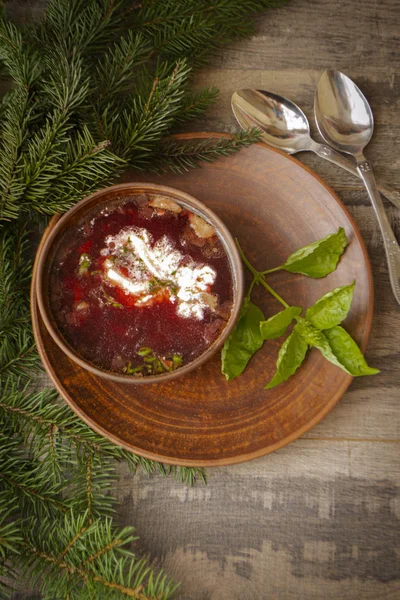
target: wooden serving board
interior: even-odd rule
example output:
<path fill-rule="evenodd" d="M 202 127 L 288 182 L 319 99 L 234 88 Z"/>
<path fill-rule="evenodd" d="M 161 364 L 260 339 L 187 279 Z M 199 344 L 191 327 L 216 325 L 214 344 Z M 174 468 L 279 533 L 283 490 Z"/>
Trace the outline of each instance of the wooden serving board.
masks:
<path fill-rule="evenodd" d="M 287 382 L 271 390 L 263 390 L 273 373 L 278 349 L 282 340 L 268 341 L 252 360 L 242 376 L 228 383 L 222 374 L 219 355 L 189 375 L 166 384 L 142 385 L 118 384 L 92 375 L 66 357 L 46 331 L 37 309 L 34 274 L 32 290 L 32 314 L 35 336 L 43 363 L 60 394 L 76 413 L 93 428 L 113 441 L 140 455 L 172 464 L 207 466 L 235 463 L 251 459 L 273 451 L 294 440 L 322 419 L 339 400 L 351 382 L 351 377 L 325 360 L 318 351 L 311 351 L 301 369 Z M 368 341 L 373 309 L 372 277 L 366 250 L 356 225 L 334 192 L 320 179 L 297 161 L 262 144 L 257 144 L 232 156 L 187 173 L 158 176 L 148 174 L 132 175 L 125 180 L 163 183 L 186 191 L 211 207 L 224 221 L 234 236 L 238 238 L 247 255 L 260 270 L 282 264 L 287 256 L 295 250 L 343 227 L 351 241 L 336 271 L 321 281 L 283 272 L 271 275 L 270 282 L 289 303 L 308 307 L 322 295 L 335 287 L 357 281 L 352 307 L 344 325 L 364 350 Z M 252 296 L 267 317 L 281 309 L 276 301 L 260 289 L 256 289 Z M 207 137 L 220 134 L 186 134 L 179 137 Z"/>

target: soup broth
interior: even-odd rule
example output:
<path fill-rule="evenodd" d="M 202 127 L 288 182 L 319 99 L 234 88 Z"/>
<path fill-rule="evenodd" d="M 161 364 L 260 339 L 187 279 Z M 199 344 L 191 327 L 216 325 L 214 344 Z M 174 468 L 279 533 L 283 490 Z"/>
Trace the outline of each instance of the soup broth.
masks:
<path fill-rule="evenodd" d="M 121 204 L 113 204 L 94 214 L 90 214 L 68 231 L 61 240 L 51 266 L 49 294 L 52 312 L 60 332 L 69 344 L 85 359 L 105 370 L 141 377 L 173 371 L 197 358 L 218 338 L 231 314 L 233 298 L 233 282 L 229 259 L 222 243 L 213 226 L 168 196 L 139 194 Z"/>

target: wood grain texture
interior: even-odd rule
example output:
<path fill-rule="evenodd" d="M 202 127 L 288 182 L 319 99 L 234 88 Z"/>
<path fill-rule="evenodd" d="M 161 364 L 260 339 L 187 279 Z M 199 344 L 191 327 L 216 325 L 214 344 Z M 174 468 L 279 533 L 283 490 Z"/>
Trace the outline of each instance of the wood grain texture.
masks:
<path fill-rule="evenodd" d="M 124 508 L 118 512 L 122 524 L 135 524 L 141 539 L 136 550 L 146 552 L 183 582 L 177 600 L 400 600 L 400 458 L 400 312 L 391 294 L 379 230 L 365 192 L 354 177 L 306 152 L 298 157 L 331 184 L 352 213 L 365 239 L 373 269 L 375 294 L 375 310 L 367 356 L 369 361 L 383 371 L 378 377 L 355 380 L 335 409 L 303 439 L 257 461 L 211 470 L 208 486 L 188 490 L 173 481 L 132 475 L 122 469 L 118 493 Z M 211 65 L 197 74 L 197 85 L 219 85 L 222 93 L 210 112 L 189 129 L 235 131 L 237 127 L 229 109 L 231 91 L 240 87 L 262 87 L 289 96 L 312 117 L 314 87 L 320 71 L 333 66 L 355 79 L 371 102 L 377 128 L 366 153 L 383 180 L 400 189 L 400 157 L 399 0 L 338 0 L 334 3 L 323 0 L 292 0 L 279 9 L 272 9 L 258 19 L 256 35 L 250 40 L 236 43 L 217 53 Z M 395 232 L 400 237 L 400 215 L 390 207 L 389 216 Z M 26 8 L 29 16 L 33 2 L 11 1 L 21 15 Z"/>
<path fill-rule="evenodd" d="M 251 463 L 212 470 L 208 486 L 189 490 L 158 478 L 138 477 L 133 486 L 131 477 L 126 471 L 122 472 L 118 492 L 122 505 L 119 514 L 123 523 L 133 517 L 140 539 L 136 550 L 147 554 L 183 581 L 178 596 L 179 600 L 373 600 L 379 599 L 396 600 L 400 597 L 398 538 L 400 533 L 400 521 L 398 444 L 380 443 L 298 440 L 280 451 Z"/>

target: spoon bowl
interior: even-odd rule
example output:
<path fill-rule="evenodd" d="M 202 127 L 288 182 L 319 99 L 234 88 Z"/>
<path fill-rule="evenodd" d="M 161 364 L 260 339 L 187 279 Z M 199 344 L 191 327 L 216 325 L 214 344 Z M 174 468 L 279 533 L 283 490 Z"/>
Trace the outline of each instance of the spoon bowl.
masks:
<path fill-rule="evenodd" d="M 243 89 L 234 92 L 231 101 L 232 110 L 237 120 L 242 128 L 258 127 L 262 132 L 262 141 L 289 154 L 293 154 L 300 151 L 310 150 L 313 142 L 310 136 L 309 124 L 306 116 L 298 106 L 285 97 L 261 90 Z"/>
<path fill-rule="evenodd" d="M 315 116 L 320 133 L 337 150 L 354 155 L 360 154 L 369 142 L 373 134 L 374 124 L 372 111 L 367 100 L 361 91 L 351 79 L 341 72 L 333 70 L 327 70 L 321 76 L 318 85 L 315 101 Z"/>

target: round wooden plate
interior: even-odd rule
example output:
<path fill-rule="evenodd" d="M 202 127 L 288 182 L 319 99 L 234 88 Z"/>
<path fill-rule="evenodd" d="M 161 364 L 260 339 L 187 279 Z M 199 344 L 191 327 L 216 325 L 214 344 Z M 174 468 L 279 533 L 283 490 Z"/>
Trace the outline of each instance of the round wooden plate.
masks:
<path fill-rule="evenodd" d="M 33 285 L 32 294 L 32 311 L 35 337 L 45 367 L 59 393 L 78 415 L 93 428 L 113 441 L 140 455 L 172 464 L 206 466 L 235 463 L 258 457 L 284 446 L 308 430 L 325 416 L 342 396 L 352 378 L 325 360 L 317 350 L 311 351 L 301 369 L 287 382 L 271 390 L 262 389 L 274 373 L 274 365 L 281 340 L 266 343 L 253 359 L 242 376 L 228 383 L 222 374 L 219 355 L 186 377 L 164 384 L 141 386 L 115 383 L 92 375 L 66 357 L 48 334 L 38 313 Z M 335 287 L 357 281 L 353 304 L 345 323 L 346 328 L 365 350 L 370 329 L 373 306 L 372 278 L 367 254 L 358 229 L 342 203 L 327 185 L 297 161 L 262 144 L 257 144 L 232 156 L 184 174 L 158 176 L 143 174 L 124 178 L 128 180 L 159 182 L 179 188 L 193 195 L 211 207 L 240 241 L 246 253 L 259 269 L 266 269 L 282 264 L 287 256 L 295 250 L 343 227 L 351 241 L 336 271 L 321 281 L 283 272 L 272 275 L 269 281 L 289 303 L 308 307 L 322 295 Z M 256 289 L 253 298 L 268 317 L 281 308 L 264 290 Z M 191 137 L 208 137 L 212 134 L 191 134 Z"/>

